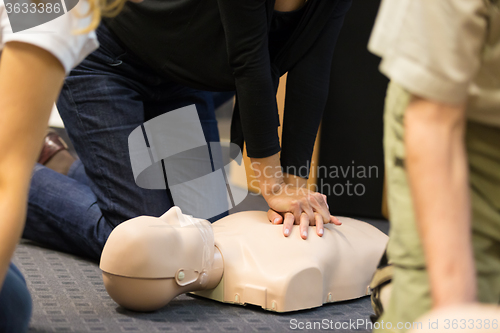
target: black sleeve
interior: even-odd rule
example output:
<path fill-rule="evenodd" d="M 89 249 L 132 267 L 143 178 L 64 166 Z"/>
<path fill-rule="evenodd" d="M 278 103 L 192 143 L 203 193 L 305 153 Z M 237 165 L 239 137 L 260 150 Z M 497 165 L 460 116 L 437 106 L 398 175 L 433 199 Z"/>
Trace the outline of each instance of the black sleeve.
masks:
<path fill-rule="evenodd" d="M 268 47 L 267 0 L 217 0 L 226 37 L 229 61 L 234 76 L 242 128 L 247 150 L 248 157 L 262 158 L 274 155 L 280 151 L 280 145 L 277 130 L 279 120 L 274 86 L 271 73 L 270 59 Z"/>
<path fill-rule="evenodd" d="M 317 133 L 328 98 L 331 69 L 334 48 L 342 25 L 345 12 L 345 6 L 341 9 L 337 6 L 315 43 L 300 61 L 288 72 L 287 81 L 285 107 L 282 138 L 282 144 L 281 163 L 284 171 L 308 179 L 311 158 Z"/>

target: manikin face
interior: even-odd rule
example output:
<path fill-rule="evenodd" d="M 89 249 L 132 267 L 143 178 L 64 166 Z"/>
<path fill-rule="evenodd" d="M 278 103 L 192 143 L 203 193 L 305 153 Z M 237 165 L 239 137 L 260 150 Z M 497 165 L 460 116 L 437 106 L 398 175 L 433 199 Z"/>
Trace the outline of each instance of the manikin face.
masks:
<path fill-rule="evenodd" d="M 204 220 L 195 219 L 182 213 L 178 207 L 173 207 L 169 211 L 159 218 L 144 216 L 138 217 L 125 222 L 116 227 L 109 237 L 102 253 L 100 267 L 103 272 L 104 283 L 111 297 L 118 303 L 128 308 L 143 311 L 158 308 L 166 304 L 174 297 L 183 292 L 202 289 L 208 284 L 210 278 L 208 272 L 212 267 L 214 258 L 214 243 L 213 234 L 210 223 Z"/>
<path fill-rule="evenodd" d="M 108 239 L 103 251 L 101 262 L 101 268 L 106 272 L 122 276 L 140 278 L 174 278 L 180 269 L 187 267 L 191 270 L 201 273 L 205 269 L 209 268 L 213 260 L 214 246 L 213 233 L 209 222 L 184 215 L 178 207 L 173 207 L 159 218 L 142 216 L 126 221 L 115 228 Z M 121 258 L 127 258 L 127 263 L 123 264 Z"/>

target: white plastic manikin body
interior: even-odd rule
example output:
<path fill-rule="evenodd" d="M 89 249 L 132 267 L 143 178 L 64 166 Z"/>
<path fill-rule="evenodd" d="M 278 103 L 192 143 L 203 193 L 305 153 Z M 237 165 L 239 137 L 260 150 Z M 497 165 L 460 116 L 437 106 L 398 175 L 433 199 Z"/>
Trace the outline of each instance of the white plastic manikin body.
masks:
<path fill-rule="evenodd" d="M 122 223 L 111 234 L 103 251 L 101 262 L 105 286 L 112 298 L 121 305 L 132 310 L 149 311 L 162 307 L 179 294 L 189 292 L 223 302 L 242 304 L 253 304 L 272 311 L 283 312 L 318 307 L 325 303 L 357 298 L 369 294 L 368 285 L 389 238 L 373 226 L 360 221 L 341 217 L 342 226 L 326 224 L 323 237 L 316 236 L 314 227 L 310 227 L 308 240 L 300 238 L 298 226 L 294 226 L 289 237 L 283 237 L 282 225 L 274 225 L 269 222 L 265 212 L 251 211 L 230 215 L 212 224 L 215 245 L 204 233 L 210 226 L 206 221 L 198 220 L 193 224 L 178 222 L 184 218 L 179 208 L 174 207 L 160 218 L 142 216 Z M 212 247 L 213 262 L 201 259 L 207 254 L 207 247 Z"/>

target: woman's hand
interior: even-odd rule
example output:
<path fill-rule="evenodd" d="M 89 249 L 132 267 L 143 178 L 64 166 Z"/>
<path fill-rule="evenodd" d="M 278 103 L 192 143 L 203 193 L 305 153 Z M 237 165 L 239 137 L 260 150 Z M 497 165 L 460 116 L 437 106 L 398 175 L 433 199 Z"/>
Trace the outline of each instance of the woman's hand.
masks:
<path fill-rule="evenodd" d="M 321 237 L 324 233 L 324 224 L 333 223 L 341 226 L 341 222 L 335 217 L 330 215 L 325 195 L 307 190 L 306 188 L 296 187 L 289 184 L 283 184 L 279 192 L 266 198 L 266 200 L 270 208 L 268 215 L 269 220 L 274 224 L 279 224 L 283 223 L 283 233 L 286 238 L 290 235 L 291 229 L 294 224 L 300 225 L 300 234 L 303 239 L 307 239 L 308 233 L 309 225 L 316 226 L 316 234 Z"/>
<path fill-rule="evenodd" d="M 315 225 L 317 235 L 322 236 L 324 232 L 323 225 L 327 223 L 341 224 L 339 220 L 330 215 L 327 203 L 326 198 L 323 194 L 311 191 L 306 188 L 307 180 L 296 176 L 287 174 L 283 175 L 278 154 L 266 158 L 258 159 L 252 158 L 252 168 L 259 183 L 262 194 L 270 208 L 268 215 L 271 222 L 275 224 L 284 223 L 283 232 L 286 237 L 290 235 L 292 226 L 295 224 L 300 225 L 300 233 L 302 238 L 306 239 L 308 235 L 308 225 Z"/>

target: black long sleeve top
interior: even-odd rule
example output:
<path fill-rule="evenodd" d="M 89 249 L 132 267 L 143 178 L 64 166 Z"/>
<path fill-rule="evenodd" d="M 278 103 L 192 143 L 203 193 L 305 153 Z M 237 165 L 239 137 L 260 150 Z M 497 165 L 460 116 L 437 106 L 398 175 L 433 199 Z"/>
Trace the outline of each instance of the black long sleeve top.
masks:
<path fill-rule="evenodd" d="M 217 91 L 236 90 L 237 101 L 231 128 L 231 141 L 242 147 L 245 141 L 249 157 L 261 158 L 273 155 L 281 151 L 277 130 L 279 123 L 276 99 L 276 94 L 280 76 L 288 72 L 282 140 L 281 159 L 282 166 L 290 173 L 297 174 L 294 170 L 308 170 L 316 135 L 328 95 L 330 71 L 334 47 L 343 19 L 351 0 L 309 0 L 303 8 L 294 13 L 282 13 L 274 11 L 274 0 L 148 0 L 138 4 L 129 2 L 117 17 L 106 20 L 106 24 L 130 50 L 155 69 L 178 82 L 194 88 Z M 298 176 L 308 176 L 308 171 Z"/>

